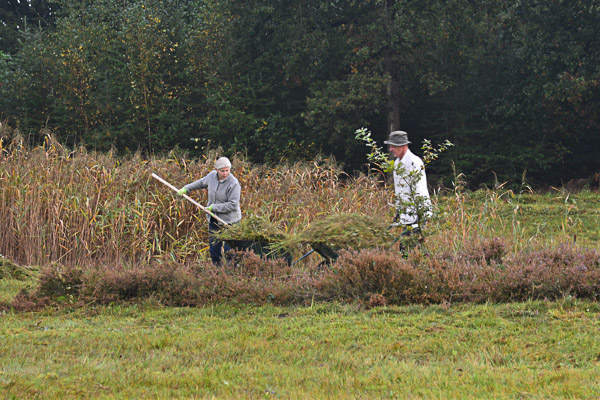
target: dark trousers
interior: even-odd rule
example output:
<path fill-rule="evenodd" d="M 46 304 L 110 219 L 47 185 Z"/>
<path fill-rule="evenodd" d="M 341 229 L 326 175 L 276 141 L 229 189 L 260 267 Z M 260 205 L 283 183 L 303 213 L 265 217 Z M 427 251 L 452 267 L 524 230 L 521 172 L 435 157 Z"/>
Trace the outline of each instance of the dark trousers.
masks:
<path fill-rule="evenodd" d="M 225 253 L 231 250 L 230 246 L 223 242 L 215 238 L 214 234 L 220 230 L 221 226 L 211 217 L 209 224 L 209 251 L 213 264 L 217 266 L 221 265 L 222 255 L 222 249 L 224 248 Z"/>

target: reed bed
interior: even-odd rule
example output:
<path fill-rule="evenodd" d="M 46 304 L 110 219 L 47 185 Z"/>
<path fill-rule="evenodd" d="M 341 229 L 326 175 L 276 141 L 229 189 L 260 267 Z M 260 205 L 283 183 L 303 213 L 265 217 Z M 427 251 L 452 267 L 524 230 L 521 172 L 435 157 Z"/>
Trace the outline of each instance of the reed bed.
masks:
<path fill-rule="evenodd" d="M 0 253 L 23 265 L 46 264 L 57 261 L 66 264 L 87 264 L 94 262 L 146 261 L 168 254 L 177 260 L 206 258 L 208 243 L 206 217 L 191 204 L 176 198 L 170 190 L 151 178 L 153 172 L 179 188 L 211 171 L 216 153 L 194 160 L 174 153 L 162 158 L 144 159 L 138 155 L 123 159 L 111 153 L 103 154 L 89 152 L 84 149 L 68 150 L 48 136 L 44 145 L 29 150 L 17 142 L 2 145 L 0 152 L 0 229 L 3 233 L 0 243 Z M 330 160 L 323 159 L 308 163 L 270 167 L 253 165 L 238 157 L 233 157 L 234 173 L 242 185 L 242 212 L 258 214 L 278 223 L 284 231 L 292 233 L 309 225 L 311 221 L 333 212 L 354 212 L 358 210 L 371 215 L 384 215 L 391 212 L 388 208 L 389 194 L 380 178 L 362 175 L 351 177 L 343 173 L 340 167 Z M 197 190 L 192 196 L 201 203 L 206 202 L 206 192 Z"/>

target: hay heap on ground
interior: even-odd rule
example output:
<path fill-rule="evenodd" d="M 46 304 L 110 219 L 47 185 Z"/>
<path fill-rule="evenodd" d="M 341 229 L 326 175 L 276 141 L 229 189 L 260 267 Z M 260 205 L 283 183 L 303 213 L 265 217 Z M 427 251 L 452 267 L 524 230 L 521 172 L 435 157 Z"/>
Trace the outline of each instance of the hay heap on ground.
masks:
<path fill-rule="evenodd" d="M 0 256 L 0 280 L 4 279 L 25 280 L 34 275 L 39 271 L 39 267 L 30 267 L 22 266 L 18 265 L 10 260 L 1 255 Z"/>
<path fill-rule="evenodd" d="M 389 246 L 393 241 L 393 237 L 387 228 L 387 224 L 379 219 L 373 217 L 352 213 L 350 214 L 332 214 L 323 219 L 314 222 L 305 230 L 283 242 L 279 244 L 288 248 L 298 244 L 321 245 L 325 245 L 334 250 L 346 248 L 359 249 Z"/>
<path fill-rule="evenodd" d="M 250 215 L 237 223 L 225 226 L 218 232 L 214 235 L 220 240 L 239 240 L 265 243 L 278 242 L 286 240 L 287 236 L 285 232 L 279 225 L 272 222 L 265 216 Z"/>

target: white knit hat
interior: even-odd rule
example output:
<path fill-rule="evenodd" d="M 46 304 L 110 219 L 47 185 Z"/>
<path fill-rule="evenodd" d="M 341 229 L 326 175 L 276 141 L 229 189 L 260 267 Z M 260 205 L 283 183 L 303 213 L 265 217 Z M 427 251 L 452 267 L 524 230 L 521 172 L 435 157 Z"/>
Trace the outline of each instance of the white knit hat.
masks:
<path fill-rule="evenodd" d="M 217 159 L 215 163 L 215 169 L 219 170 L 223 168 L 227 168 L 227 167 L 231 168 L 232 165 L 230 161 L 227 157 L 221 157 Z"/>

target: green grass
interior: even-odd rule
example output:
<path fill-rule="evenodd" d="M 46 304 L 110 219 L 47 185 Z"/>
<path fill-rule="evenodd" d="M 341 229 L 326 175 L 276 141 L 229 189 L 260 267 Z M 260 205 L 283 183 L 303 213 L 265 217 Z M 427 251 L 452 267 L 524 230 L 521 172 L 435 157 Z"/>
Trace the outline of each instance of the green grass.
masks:
<path fill-rule="evenodd" d="M 564 398 L 597 398 L 600 394 L 600 304 L 566 299 L 557 303 L 534 302 L 502 305 L 412 306 L 363 310 L 355 306 L 334 304 L 287 308 L 222 305 L 197 309 L 138 306 L 91 307 L 73 312 L 53 312 L 20 314 L 6 313 L 0 316 L 0 398 L 302 398 L 520 398 L 527 399 Z"/>
<path fill-rule="evenodd" d="M 593 245 L 600 239 L 600 194 L 589 192 L 582 192 L 574 195 L 553 193 L 542 195 L 529 194 L 520 196 L 513 201 L 510 205 L 518 206 L 519 220 L 525 232 L 525 236 L 542 235 L 546 237 L 558 236 L 565 234 L 576 240 Z"/>
<path fill-rule="evenodd" d="M 567 192 L 555 191 L 544 194 L 527 193 L 515 194 L 510 191 L 482 191 L 460 193 L 454 196 L 446 195 L 437 197 L 438 206 L 441 212 L 440 223 L 429 228 L 442 237 L 450 235 L 453 242 L 459 242 L 470 234 L 476 236 L 481 235 L 503 237 L 511 240 L 515 248 L 522 247 L 534 242 L 550 245 L 560 242 L 575 242 L 584 246 L 597 247 L 600 237 L 600 196 L 597 192 L 585 191 L 573 194 Z"/>

